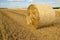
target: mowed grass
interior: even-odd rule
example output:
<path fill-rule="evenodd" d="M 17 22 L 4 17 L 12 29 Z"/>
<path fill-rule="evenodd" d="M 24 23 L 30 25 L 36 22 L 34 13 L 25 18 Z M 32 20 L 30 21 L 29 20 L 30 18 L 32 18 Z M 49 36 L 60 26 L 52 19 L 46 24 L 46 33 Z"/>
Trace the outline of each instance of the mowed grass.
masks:
<path fill-rule="evenodd" d="M 26 18 L 25 14 L 27 13 L 25 9 L 20 11 L 20 9 L 0 9 L 0 40 L 60 40 L 60 10 L 56 9 L 54 9 L 56 14 L 56 17 L 55 24 L 49 25 L 51 26 L 46 26 L 42 28 L 36 29 L 34 29 L 31 25 L 27 26 L 26 21 L 25 17 Z"/>

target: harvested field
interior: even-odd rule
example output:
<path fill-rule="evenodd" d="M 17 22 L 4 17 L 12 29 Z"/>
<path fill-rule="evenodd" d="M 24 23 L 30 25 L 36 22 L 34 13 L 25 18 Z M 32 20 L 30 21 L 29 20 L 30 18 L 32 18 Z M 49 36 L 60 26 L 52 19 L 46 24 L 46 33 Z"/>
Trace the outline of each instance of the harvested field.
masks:
<path fill-rule="evenodd" d="M 6 10 L 8 9 L 0 9 L 0 13 L 1 11 L 0 16 L 0 40 L 39 40 L 39 37 L 36 35 L 35 34 L 37 33 L 34 28 L 30 29 L 32 28 L 26 27 L 25 26 L 25 21 L 24 17 L 26 16 L 23 15 L 15 14 L 9 11 Z M 24 23 L 23 24 L 23 22 L 24 22 Z M 36 32 L 33 32 L 34 31 Z"/>
<path fill-rule="evenodd" d="M 21 10 L 23 11 L 14 10 L 16 9 L 12 10 L 14 9 L 0 9 L 0 40 L 60 40 L 60 11 L 58 10 L 56 10 L 54 9 L 56 13 L 56 17 L 55 24 L 47 26 L 48 27 L 45 26 L 38 29 L 36 29 L 30 25 L 27 25 L 26 22 L 26 18 L 25 20 L 26 16 L 25 17 L 26 9 L 25 11 Z"/>

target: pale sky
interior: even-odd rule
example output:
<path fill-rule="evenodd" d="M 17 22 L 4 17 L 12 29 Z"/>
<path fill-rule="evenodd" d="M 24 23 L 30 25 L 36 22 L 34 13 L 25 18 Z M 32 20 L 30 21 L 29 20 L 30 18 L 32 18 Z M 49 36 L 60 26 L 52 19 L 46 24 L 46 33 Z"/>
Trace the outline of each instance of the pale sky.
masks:
<path fill-rule="evenodd" d="M 27 8 L 29 6 L 27 5 L 34 4 L 47 4 L 53 7 L 60 7 L 60 0 L 0 0 L 0 8 Z"/>

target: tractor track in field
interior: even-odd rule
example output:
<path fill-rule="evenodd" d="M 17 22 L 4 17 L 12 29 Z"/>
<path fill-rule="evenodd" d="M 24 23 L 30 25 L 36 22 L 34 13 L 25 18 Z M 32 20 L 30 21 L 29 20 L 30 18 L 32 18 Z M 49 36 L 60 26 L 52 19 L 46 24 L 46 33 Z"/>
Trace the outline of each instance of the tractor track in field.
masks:
<path fill-rule="evenodd" d="M 15 10 L 6 10 L 8 11 L 19 15 L 24 16 L 26 16 L 21 12 L 19 12 Z M 26 14 L 26 13 L 25 12 L 25 14 Z"/>
<path fill-rule="evenodd" d="M 14 20 L 18 22 L 18 23 L 22 25 L 26 25 L 26 21 L 25 18 L 27 17 L 17 14 L 19 13 L 14 13 L 9 10 L 8 12 L 5 8 L 4 11 L 2 10 L 0 10 L 10 17 Z"/>

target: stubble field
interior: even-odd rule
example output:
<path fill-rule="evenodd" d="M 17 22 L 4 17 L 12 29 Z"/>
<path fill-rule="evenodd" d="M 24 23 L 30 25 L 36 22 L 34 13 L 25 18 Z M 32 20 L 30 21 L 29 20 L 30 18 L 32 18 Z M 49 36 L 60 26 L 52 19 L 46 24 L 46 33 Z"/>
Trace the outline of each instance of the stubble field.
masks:
<path fill-rule="evenodd" d="M 28 26 L 27 27 L 26 21 L 25 17 L 26 18 L 25 14 L 28 12 L 24 9 L 25 10 L 15 9 L 0 9 L 0 40 L 60 40 L 60 9 L 54 9 L 56 14 L 56 17 L 55 24 L 53 24 L 49 26 L 46 27 L 46 26 L 42 28 L 36 29 L 30 25 Z"/>

